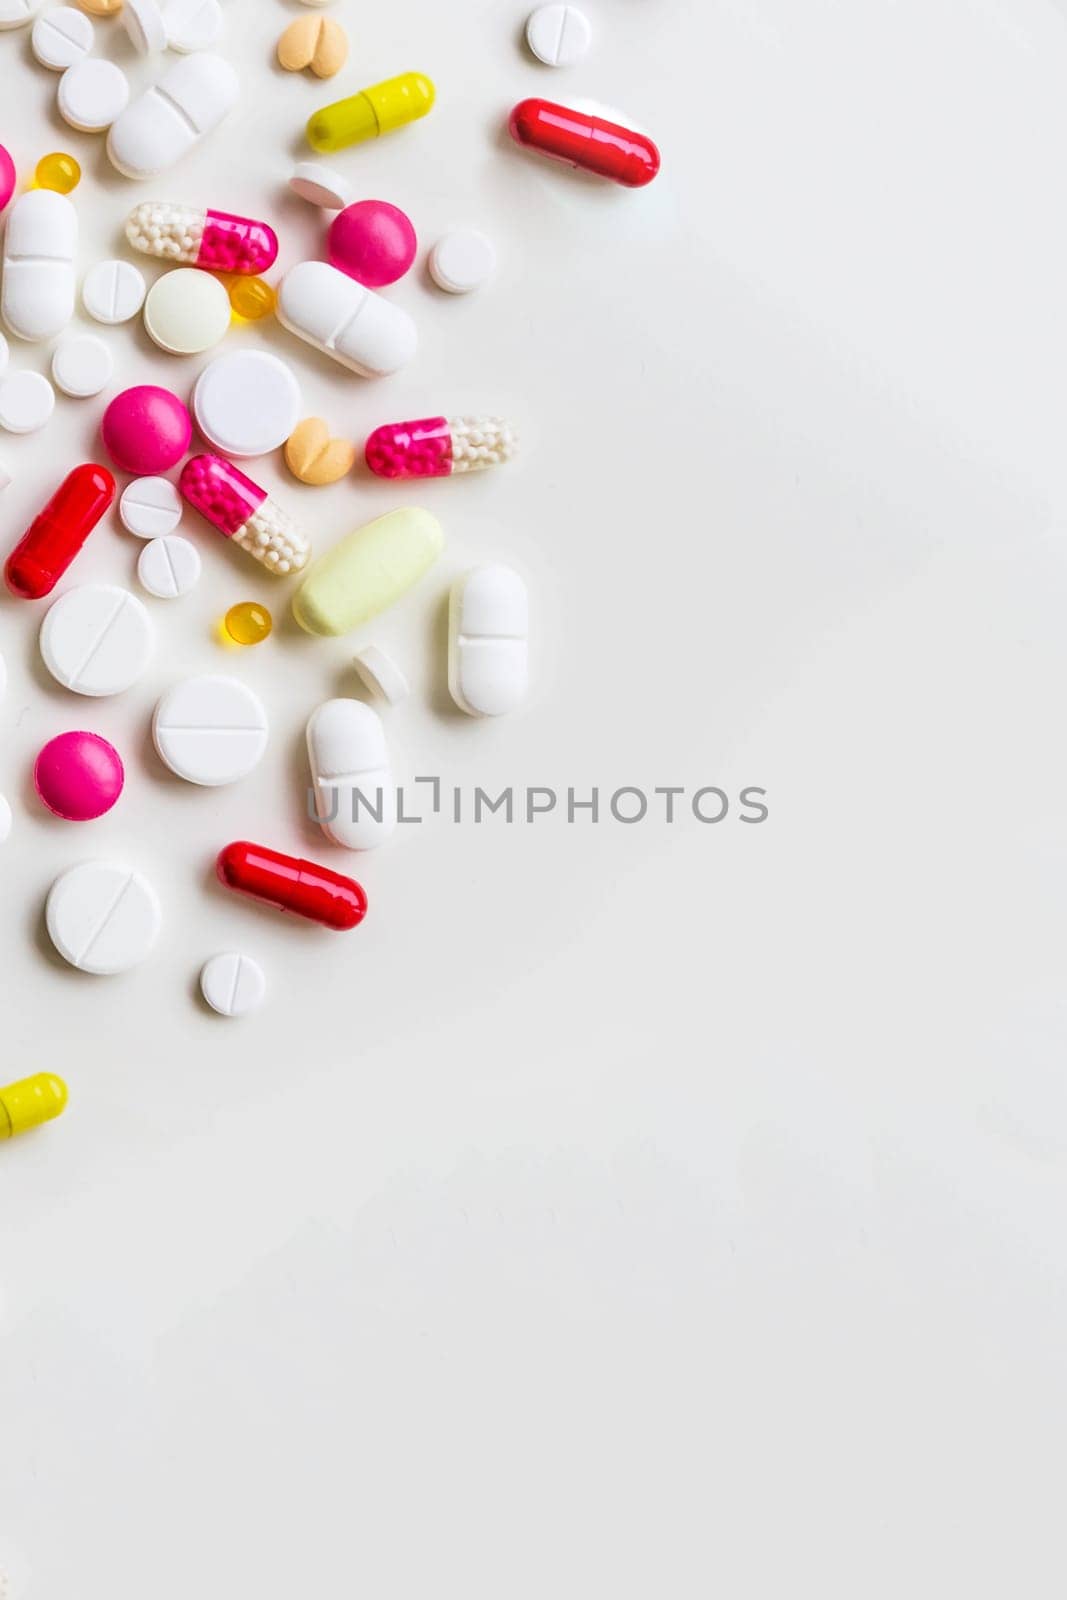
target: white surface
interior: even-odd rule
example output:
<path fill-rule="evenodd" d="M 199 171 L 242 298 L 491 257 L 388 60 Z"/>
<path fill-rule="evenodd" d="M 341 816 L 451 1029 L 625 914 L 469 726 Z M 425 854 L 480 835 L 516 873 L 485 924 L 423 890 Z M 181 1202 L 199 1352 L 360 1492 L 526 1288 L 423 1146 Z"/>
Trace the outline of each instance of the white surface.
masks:
<path fill-rule="evenodd" d="M 527 43 L 532 53 L 543 64 L 555 67 L 576 65 L 587 54 L 591 43 L 592 32 L 588 17 L 577 7 L 565 4 L 551 4 L 538 7 L 527 18 L 525 33 Z"/>
<path fill-rule="evenodd" d="M 208 673 L 175 685 L 161 698 L 155 710 L 152 727 L 154 743 L 161 760 L 176 775 L 193 784 L 212 788 L 228 785 L 248 776 L 260 762 L 268 746 L 269 726 L 263 703 L 250 687 L 235 677 Z"/>
<path fill-rule="evenodd" d="M 32 371 L 8 372 L 0 381 L 0 427 L 14 434 L 29 434 L 41 428 L 49 421 L 54 409 L 55 395 L 51 383 L 42 375 Z"/>
<path fill-rule="evenodd" d="M 266 980 L 262 969 L 252 957 L 235 952 L 217 954 L 205 963 L 200 973 L 200 985 L 203 998 L 217 1013 L 230 1018 L 243 1016 L 257 1009 L 262 1004 L 266 990 Z"/>
<path fill-rule="evenodd" d="M 81 60 L 64 72 L 57 85 L 57 107 L 61 116 L 74 129 L 89 132 L 99 132 L 109 128 L 126 108 L 130 92 L 128 79 L 122 69 L 112 61 L 93 57 Z"/>
<path fill-rule="evenodd" d="M 179 268 L 163 274 L 150 288 L 144 307 L 144 327 L 159 348 L 173 354 L 197 354 L 217 345 L 229 330 L 231 319 L 230 299 L 223 283 L 210 273 L 193 268 Z"/>
<path fill-rule="evenodd" d="M 146 297 L 147 287 L 143 274 L 130 262 L 112 258 L 96 262 L 87 272 L 82 284 L 82 301 L 85 309 L 95 321 L 108 325 L 115 325 L 129 320 L 140 310 Z"/>
<path fill-rule="evenodd" d="M 357 477 L 306 492 L 274 457 L 253 472 L 328 549 L 346 530 L 398 504 L 426 504 L 447 527 L 440 568 L 361 635 L 321 642 L 291 628 L 283 584 L 204 529 L 202 585 L 181 607 L 154 606 L 158 656 L 127 696 L 89 706 L 50 683 L 34 658 L 40 607 L 2 595 L 0 785 L 18 811 L 3 863 L 4 1056 L 10 1075 L 61 1068 L 72 1094 L 62 1119 L 0 1149 L 0 1560 L 37 1600 L 348 1600 L 709 1600 L 1061 1600 L 1067 1013 L 1065 1009 L 1067 479 L 1064 472 L 1067 8 L 1048 0 L 587 0 L 597 47 L 566 84 L 627 109 L 663 144 L 661 177 L 633 195 L 512 152 L 500 127 L 512 103 L 561 82 L 525 54 L 522 6 L 337 3 L 360 49 L 337 92 L 418 65 L 441 89 L 430 117 L 336 159 L 361 190 L 402 206 L 426 243 L 467 218 L 500 247 L 495 283 L 471 300 L 445 300 L 417 268 L 388 293 L 419 321 L 420 353 L 400 377 L 361 383 L 268 324 L 231 337 L 292 359 L 309 413 L 358 438 L 388 419 L 495 411 L 517 423 L 523 449 L 505 470 L 406 486 Z M 160 890 L 166 921 L 153 957 L 131 974 L 95 983 L 59 965 L 39 924 L 48 883 L 88 848 L 72 827 L 32 813 L 22 792 L 36 749 L 87 715 L 127 762 L 123 804 L 91 826 L 93 851 L 138 865 Z M 321 251 L 324 219 L 286 190 L 303 120 L 335 90 L 272 70 L 272 43 L 294 11 L 277 0 L 228 0 L 226 40 L 246 87 L 240 108 L 158 190 L 277 223 L 284 267 Z M 352 691 L 351 654 L 372 637 L 406 665 L 414 694 L 383 718 L 408 810 L 429 815 L 356 864 L 305 817 L 306 717 L 325 696 Z M 525 574 L 538 624 L 531 701 L 510 719 L 477 723 L 451 710 L 442 673 L 446 590 L 466 567 L 495 559 Z M 156 699 L 177 675 L 222 670 L 242 677 L 267 703 L 275 736 L 256 774 L 232 789 L 201 792 L 161 774 L 144 737 Z M 370 895 L 364 925 L 336 937 L 226 893 L 211 877 L 219 846 L 242 837 L 351 869 Z M 2 443 L 16 476 L 1 502 L 8 549 L 73 463 L 93 458 L 102 401 L 59 407 L 46 434 Z M 606 796 L 625 784 L 768 788 L 767 823 L 609 820 Z M 0 40 L 9 142 L 24 174 L 56 143 L 51 82 L 16 33 Z M 596 785 L 603 819 L 451 822 L 450 788 Z M 99 141 L 74 134 L 83 265 L 116 251 L 136 190 L 104 165 Z M 269 1003 L 232 1028 L 203 1011 L 195 978 L 206 953 L 248 948 L 271 974 Z M 175 363 L 130 324 L 111 333 L 122 380 L 191 388 L 203 357 Z M 137 550 L 110 515 L 62 582 L 132 582 Z M 277 626 L 265 645 L 221 655 L 214 621 L 245 597 L 268 604 Z M 442 815 L 413 777 L 442 774 Z"/>
<path fill-rule="evenodd" d="M 88 334 L 72 334 L 66 336 L 58 343 L 53 352 L 51 367 L 53 381 L 64 394 L 72 398 L 90 398 L 100 393 L 110 381 L 114 368 L 114 357 L 108 345 L 97 336 Z"/>
<path fill-rule="evenodd" d="M 85 12 L 73 7 L 51 7 L 39 14 L 34 21 L 31 36 L 32 51 L 38 62 L 52 71 L 63 71 L 89 53 L 93 47 L 95 32 L 91 19 Z"/>
<path fill-rule="evenodd" d="M 183 511 L 183 503 L 176 485 L 166 478 L 157 476 L 132 479 L 123 491 L 119 503 L 120 520 L 127 531 L 142 539 L 154 540 L 173 532 L 180 522 Z"/>
<path fill-rule="evenodd" d="M 472 229 L 457 229 L 451 231 L 435 242 L 429 256 L 429 272 L 438 287 L 451 294 L 466 294 L 483 287 L 492 277 L 496 264 L 496 251 L 492 243 L 484 234 Z"/>
<path fill-rule="evenodd" d="M 85 584 L 67 588 L 49 607 L 40 628 L 39 647 L 42 660 L 56 682 L 76 694 L 103 698 L 123 692 L 140 678 L 153 655 L 154 637 L 152 624 L 142 603 L 125 589 L 109 584 Z"/>
<path fill-rule="evenodd" d="M 326 837 L 346 850 L 376 849 L 387 841 L 396 827 L 396 796 L 382 721 L 371 707 L 351 698 L 334 698 L 315 709 L 307 724 L 307 743 L 310 771 L 320 825 Z"/>
<path fill-rule="evenodd" d="M 4 795 L 0 794 L 0 843 L 6 843 L 11 833 L 13 818 L 10 804 Z"/>
<path fill-rule="evenodd" d="M 97 977 L 123 973 L 147 958 L 158 938 L 162 912 L 156 892 L 141 874 L 124 865 L 99 860 L 79 864 L 60 875 L 49 892 L 46 907 L 47 932 L 58 953 L 72 966 Z"/>
<path fill-rule="evenodd" d="M 294 430 L 300 415 L 301 395 L 298 380 L 289 364 L 268 352 L 238 349 L 216 356 L 203 370 L 194 388 L 192 409 L 199 432 L 217 450 L 230 457 L 247 458 L 263 456 L 279 448 Z"/>
<path fill-rule="evenodd" d="M 138 558 L 137 569 L 138 580 L 146 591 L 157 598 L 174 598 L 186 595 L 196 586 L 201 574 L 201 559 L 197 547 L 181 536 L 167 536 L 151 540 L 145 544 Z"/>

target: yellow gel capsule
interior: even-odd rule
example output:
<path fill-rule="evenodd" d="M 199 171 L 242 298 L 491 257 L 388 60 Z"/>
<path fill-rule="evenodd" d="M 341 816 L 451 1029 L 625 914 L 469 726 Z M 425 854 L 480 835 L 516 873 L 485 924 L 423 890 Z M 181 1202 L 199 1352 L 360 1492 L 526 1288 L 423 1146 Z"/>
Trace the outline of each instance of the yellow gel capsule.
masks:
<path fill-rule="evenodd" d="M 254 645 L 266 639 L 272 631 L 272 618 L 270 612 L 264 606 L 251 602 L 243 602 L 235 605 L 227 612 L 224 621 L 226 631 L 235 642 L 241 645 Z"/>
<path fill-rule="evenodd" d="M 38 1126 L 60 1115 L 66 1107 L 68 1096 L 66 1084 L 58 1077 L 49 1073 L 40 1073 L 0 1089 L 0 1140 L 5 1140 Z"/>
<path fill-rule="evenodd" d="M 63 194 L 69 194 L 78 184 L 81 177 L 81 169 L 77 160 L 71 155 L 61 152 L 53 152 L 41 158 L 35 169 L 35 182 L 37 187 L 54 191 Z"/>
<path fill-rule="evenodd" d="M 307 138 L 312 147 L 321 153 L 335 152 L 352 144 L 372 139 L 425 116 L 434 105 L 435 89 L 431 81 L 419 72 L 408 72 L 366 89 L 355 95 L 327 106 L 312 116 L 307 125 Z"/>
<path fill-rule="evenodd" d="M 274 311 L 277 297 L 275 290 L 262 278 L 237 277 L 228 290 L 232 309 L 238 316 L 251 321 L 258 320 Z"/>

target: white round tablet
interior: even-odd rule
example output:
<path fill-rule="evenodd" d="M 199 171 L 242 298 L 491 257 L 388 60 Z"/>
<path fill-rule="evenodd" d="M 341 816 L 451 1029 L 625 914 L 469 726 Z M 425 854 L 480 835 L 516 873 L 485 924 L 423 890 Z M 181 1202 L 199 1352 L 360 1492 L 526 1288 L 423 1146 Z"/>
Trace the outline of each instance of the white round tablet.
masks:
<path fill-rule="evenodd" d="M 243 350 L 217 357 L 203 370 L 193 390 L 192 407 L 198 429 L 206 440 L 223 454 L 235 457 L 253 457 L 267 454 L 282 445 L 294 430 L 301 415 L 300 389 L 292 370 L 276 356 L 261 351 Z"/>
<path fill-rule="evenodd" d="M 198 549 L 188 540 L 180 536 L 172 535 L 148 541 L 143 547 L 137 565 L 138 579 L 147 592 L 158 598 L 180 597 L 194 588 L 201 574 L 201 559 Z"/>
<path fill-rule="evenodd" d="M 400 702 L 409 695 L 410 690 L 406 677 L 387 652 L 372 643 L 358 651 L 352 660 L 355 670 L 368 690 L 392 704 Z"/>
<path fill-rule="evenodd" d="M 0 426 L 12 433 L 25 434 L 33 432 L 45 425 L 52 415 L 55 402 L 54 390 L 48 380 L 38 373 L 30 371 L 22 371 L 6 375 L 0 382 Z"/>
<path fill-rule="evenodd" d="M 218 0 L 163 0 L 163 19 L 169 48 L 181 53 L 193 53 L 211 48 L 219 38 L 223 25 L 222 10 Z"/>
<path fill-rule="evenodd" d="M 147 56 L 158 53 L 166 48 L 167 36 L 160 8 L 156 0 L 124 0 L 121 15 L 126 32 L 134 48 L 140 56 Z"/>
<path fill-rule="evenodd" d="M 122 260 L 114 259 L 97 262 L 87 274 L 82 285 L 82 297 L 84 308 L 93 319 L 104 324 L 113 325 L 127 321 L 140 310 L 145 298 L 146 284 L 142 273 L 132 264 Z"/>
<path fill-rule="evenodd" d="M 176 686 L 160 699 L 153 718 L 153 737 L 160 759 L 178 776 L 201 786 L 215 787 L 234 782 L 252 772 L 267 747 L 268 725 L 265 709 L 253 691 L 239 679 L 211 674 L 192 678 Z"/>
<path fill-rule="evenodd" d="M 351 203 L 354 192 L 347 179 L 333 169 L 315 162 L 302 162 L 297 164 L 289 181 L 291 189 L 308 202 L 326 210 L 339 210 Z"/>
<path fill-rule="evenodd" d="M 59 6 L 39 15 L 34 22 L 31 38 L 31 47 L 37 62 L 53 71 L 64 71 L 90 53 L 94 42 L 94 28 L 90 17 L 84 12 L 73 7 Z"/>
<path fill-rule="evenodd" d="M 57 105 L 60 113 L 71 126 L 81 131 L 94 132 L 109 128 L 125 109 L 129 99 L 129 83 L 123 71 L 112 62 L 101 58 L 87 57 L 66 70 L 60 79 L 57 94 Z"/>
<path fill-rule="evenodd" d="M 120 693 L 139 678 L 151 659 L 154 637 L 151 621 L 143 604 L 133 595 L 116 585 L 88 584 L 72 588 L 52 604 L 43 621 L 39 638 L 40 653 L 46 666 L 56 680 L 76 693 L 96 697 Z"/>
<path fill-rule="evenodd" d="M 135 966 L 149 955 L 157 940 L 161 923 L 161 909 L 155 890 L 141 874 L 122 864 L 92 860 L 67 870 L 53 884 L 46 902 L 46 927 L 57 952 L 72 966 L 94 975 L 113 975 Z"/>
<path fill-rule="evenodd" d="M 437 286 L 449 293 L 462 294 L 476 290 L 486 283 L 495 269 L 496 255 L 492 241 L 473 229 L 457 229 L 445 235 L 436 242 L 430 253 L 428 264 L 430 274 Z"/>
<path fill-rule="evenodd" d="M 12 814 L 10 805 L 5 796 L 0 795 L 0 843 L 6 842 L 10 835 L 12 827 Z"/>
<path fill-rule="evenodd" d="M 61 340 L 54 351 L 51 369 L 54 383 L 68 397 L 85 398 L 97 395 L 105 388 L 112 376 L 114 365 L 113 357 L 105 342 L 93 335 L 69 335 Z"/>
<path fill-rule="evenodd" d="M 0 0 L 0 29 L 8 29 L 25 25 L 38 10 L 43 0 Z"/>
<path fill-rule="evenodd" d="M 200 976 L 201 991 L 206 1002 L 219 1014 L 229 1017 L 239 1017 L 257 1009 L 265 998 L 266 982 L 262 968 L 254 959 L 236 952 L 226 952 L 212 957 L 203 966 Z"/>
<path fill-rule="evenodd" d="M 552 66 L 563 66 L 577 63 L 585 56 L 590 46 L 592 34 L 590 24 L 584 13 L 574 6 L 565 4 L 548 4 L 535 9 L 526 20 L 526 38 L 529 49 L 542 63 Z"/>
<path fill-rule="evenodd" d="M 144 326 L 152 339 L 161 349 L 174 354 L 198 354 L 217 344 L 230 328 L 231 308 L 229 296 L 222 283 L 210 273 L 192 268 L 179 268 L 164 273 L 149 290 L 144 306 Z"/>
<path fill-rule="evenodd" d="M 173 532 L 181 520 L 183 503 L 177 488 L 169 479 L 153 476 L 134 479 L 125 489 L 120 499 L 119 514 L 124 527 L 131 533 L 142 539 L 155 540 Z"/>

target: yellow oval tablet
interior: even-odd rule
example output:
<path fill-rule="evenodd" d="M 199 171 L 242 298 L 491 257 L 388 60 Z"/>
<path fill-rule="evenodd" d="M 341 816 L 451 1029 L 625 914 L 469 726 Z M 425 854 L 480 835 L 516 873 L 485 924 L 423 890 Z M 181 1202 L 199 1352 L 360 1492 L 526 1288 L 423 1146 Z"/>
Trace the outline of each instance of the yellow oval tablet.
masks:
<path fill-rule="evenodd" d="M 387 514 L 345 536 L 337 546 L 314 562 L 292 602 L 293 614 L 300 626 L 310 633 L 325 636 L 343 635 L 394 604 L 426 571 L 443 549 L 444 537 L 440 522 L 429 512 L 416 508 L 402 508 Z"/>

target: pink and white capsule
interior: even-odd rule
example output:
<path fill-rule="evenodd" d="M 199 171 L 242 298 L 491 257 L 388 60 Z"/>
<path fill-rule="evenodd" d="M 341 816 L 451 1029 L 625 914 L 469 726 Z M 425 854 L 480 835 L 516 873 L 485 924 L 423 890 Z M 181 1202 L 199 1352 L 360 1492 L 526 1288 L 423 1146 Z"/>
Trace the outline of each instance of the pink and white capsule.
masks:
<path fill-rule="evenodd" d="M 217 531 L 244 549 L 266 568 L 280 576 L 298 572 L 306 566 L 311 553 L 309 540 L 285 512 L 281 510 L 265 492 L 228 460 L 212 453 L 192 457 L 184 467 L 179 480 L 179 490 L 186 502 L 202 514 Z"/>
<path fill-rule="evenodd" d="M 263 222 L 231 214 L 162 202 L 144 202 L 133 209 L 126 221 L 126 237 L 133 247 L 149 255 L 218 272 L 258 274 L 267 270 L 275 261 L 278 253 L 278 239 L 273 229 Z"/>
<path fill-rule="evenodd" d="M 516 453 L 517 439 L 512 427 L 502 419 L 493 417 L 435 417 L 384 425 L 376 429 L 367 440 L 365 454 L 367 465 L 376 475 L 389 479 L 439 477 L 485 469 L 508 461 Z"/>

